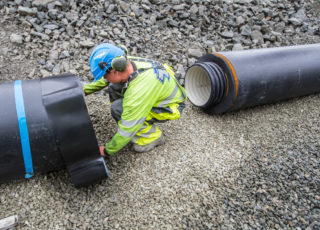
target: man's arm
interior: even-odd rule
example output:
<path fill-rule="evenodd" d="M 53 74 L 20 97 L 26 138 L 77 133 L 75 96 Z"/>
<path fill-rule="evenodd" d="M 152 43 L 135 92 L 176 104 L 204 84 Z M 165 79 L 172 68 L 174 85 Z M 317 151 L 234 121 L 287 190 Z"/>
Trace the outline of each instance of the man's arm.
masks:
<path fill-rule="evenodd" d="M 101 90 L 107 86 L 108 84 L 109 83 L 105 82 L 104 78 L 101 78 L 101 79 L 95 82 L 93 82 L 84 86 L 83 87 L 83 88 L 85 95 L 88 95 L 97 91 Z"/>

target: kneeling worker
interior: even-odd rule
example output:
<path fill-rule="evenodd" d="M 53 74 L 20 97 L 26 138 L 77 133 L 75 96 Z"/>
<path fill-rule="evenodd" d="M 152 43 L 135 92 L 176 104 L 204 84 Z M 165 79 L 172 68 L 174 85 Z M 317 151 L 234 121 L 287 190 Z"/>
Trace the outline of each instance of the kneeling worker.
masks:
<path fill-rule="evenodd" d="M 164 143 L 164 138 L 160 129 L 153 123 L 176 119 L 180 118 L 181 113 L 185 106 L 184 102 L 187 97 L 185 89 L 178 83 L 171 68 L 167 65 L 149 59 L 127 56 L 126 48 L 107 43 L 103 43 L 94 48 L 90 58 L 90 68 L 94 78 L 94 82 L 84 86 L 84 93 L 88 95 L 109 86 L 109 93 L 111 105 L 111 113 L 118 125 L 118 131 L 113 137 L 111 141 L 104 146 L 100 146 L 100 152 L 102 156 L 111 155 L 117 152 L 130 142 L 133 142 L 133 149 L 137 152 L 146 152 Z"/>

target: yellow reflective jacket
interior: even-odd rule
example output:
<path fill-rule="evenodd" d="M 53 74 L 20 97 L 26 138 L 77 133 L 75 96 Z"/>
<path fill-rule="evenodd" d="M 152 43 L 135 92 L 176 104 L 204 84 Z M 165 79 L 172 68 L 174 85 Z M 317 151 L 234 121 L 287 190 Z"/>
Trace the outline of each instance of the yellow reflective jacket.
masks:
<path fill-rule="evenodd" d="M 146 118 L 147 118 L 153 107 L 169 107 L 171 108 L 180 103 L 185 101 L 187 97 L 185 89 L 178 83 L 174 76 L 174 73 L 171 68 L 165 64 L 163 65 L 164 69 L 152 68 L 153 64 L 145 59 L 129 56 L 128 59 L 135 64 L 137 70 L 142 69 L 147 69 L 137 75 L 129 84 L 123 96 L 123 111 L 121 119 L 118 123 L 118 130 L 110 142 L 106 144 L 106 149 L 109 154 L 114 154 L 125 146 L 141 128 Z M 107 86 L 103 79 L 85 86 L 84 87 L 85 94 L 88 94 L 101 89 Z M 177 113 L 172 116 L 168 116 L 164 119 L 178 119 L 181 113 Z"/>

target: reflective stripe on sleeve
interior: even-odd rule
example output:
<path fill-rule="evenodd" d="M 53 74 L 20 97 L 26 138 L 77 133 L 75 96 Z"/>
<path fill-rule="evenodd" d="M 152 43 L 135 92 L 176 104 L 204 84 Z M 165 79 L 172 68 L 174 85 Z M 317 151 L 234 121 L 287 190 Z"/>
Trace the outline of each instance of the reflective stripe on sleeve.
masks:
<path fill-rule="evenodd" d="M 124 130 L 119 127 L 118 128 L 118 133 L 122 136 L 128 138 L 130 138 L 134 136 L 136 132 L 137 131 L 131 132 L 129 132 Z"/>
<path fill-rule="evenodd" d="M 128 128 L 132 127 L 138 124 L 143 124 L 145 120 L 145 116 L 144 118 L 142 118 L 138 120 L 129 121 L 121 119 L 121 125 Z"/>

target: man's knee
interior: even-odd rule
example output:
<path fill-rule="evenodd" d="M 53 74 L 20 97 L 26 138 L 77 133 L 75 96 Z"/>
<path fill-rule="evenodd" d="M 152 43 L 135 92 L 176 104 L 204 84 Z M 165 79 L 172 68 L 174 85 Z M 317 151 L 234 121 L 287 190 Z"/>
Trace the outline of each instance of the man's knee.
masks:
<path fill-rule="evenodd" d="M 123 112 L 123 99 L 118 99 L 114 101 L 111 105 L 111 113 L 112 117 L 116 120 L 117 123 L 121 118 L 121 116 Z"/>

